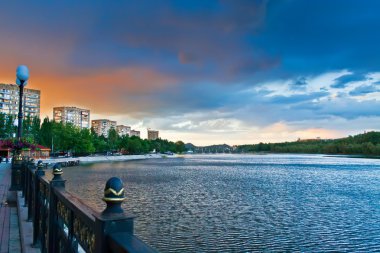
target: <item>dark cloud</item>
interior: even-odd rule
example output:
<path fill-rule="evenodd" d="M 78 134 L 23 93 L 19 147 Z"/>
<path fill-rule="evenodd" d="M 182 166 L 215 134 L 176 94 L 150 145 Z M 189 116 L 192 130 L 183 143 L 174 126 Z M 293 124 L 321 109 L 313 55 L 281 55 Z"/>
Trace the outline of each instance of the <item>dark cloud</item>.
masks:
<path fill-rule="evenodd" d="M 255 126 L 262 126 L 280 121 L 291 122 L 326 120 L 333 118 L 356 119 L 362 117 L 378 117 L 379 102 L 375 100 L 357 102 L 356 96 L 378 92 L 378 81 L 374 80 L 372 85 L 362 85 L 348 93 L 343 89 L 331 99 L 331 88 L 345 88 L 352 82 L 365 81 L 369 73 L 380 71 L 380 16 L 378 12 L 380 5 L 378 1 L 327 0 L 313 1 L 296 0 L 288 1 L 224 0 L 192 1 L 95 1 L 88 3 L 69 0 L 58 2 L 4 1 L 0 3 L 0 32 L 2 36 L 0 47 L 0 75 L 13 81 L 15 66 L 20 63 L 29 64 L 31 71 L 31 86 L 43 90 L 43 110 L 50 112 L 54 103 L 78 103 L 100 114 L 122 114 L 164 117 L 201 112 L 203 119 L 220 117 L 212 112 L 223 112 L 223 117 L 237 119 Z M 342 76 L 311 92 L 314 77 L 330 72 L 348 70 L 353 73 Z M 269 90 L 251 91 L 273 80 L 285 86 L 288 94 L 275 95 Z"/>
<path fill-rule="evenodd" d="M 173 1 L 168 4 L 163 5 L 157 2 L 145 1 L 125 4 L 112 4 L 105 6 L 104 11 L 92 28 L 83 34 L 72 56 L 72 63 L 78 66 L 89 66 L 96 67 L 104 65 L 120 65 L 139 64 L 146 65 L 164 72 L 174 73 L 186 80 L 193 78 L 223 81 L 227 80 L 231 81 L 276 66 L 278 59 L 274 57 L 268 57 L 265 52 L 257 48 L 246 40 L 247 35 L 257 33 L 264 20 L 266 1 L 207 1 L 197 1 L 181 2 Z M 109 59 L 104 62 L 100 59 Z"/>
<path fill-rule="evenodd" d="M 363 117 L 363 118 L 368 117 L 380 116 L 380 112 L 376 109 L 380 106 L 380 102 L 375 100 L 357 101 L 353 99 L 347 98 L 346 99 L 334 100 L 327 101 L 318 105 L 314 113 L 322 115 L 325 117 L 332 116 L 338 117 L 351 120 Z"/>
<path fill-rule="evenodd" d="M 253 124 L 256 126 L 265 126 L 279 122 L 286 122 L 290 124 L 297 122 L 303 122 L 303 124 L 313 125 L 313 122 L 324 120 L 327 122 L 322 127 L 328 127 L 330 123 L 333 124 L 337 119 L 354 120 L 361 118 L 365 121 L 366 118 L 373 117 L 380 117 L 380 113 L 377 109 L 380 105 L 380 101 L 373 100 L 357 101 L 353 99 L 345 97 L 345 98 L 326 99 L 314 101 L 315 100 L 307 100 L 294 103 L 282 104 L 284 103 L 263 102 L 255 104 L 252 104 L 232 113 L 233 117 L 237 118 L 248 124 Z"/>
<path fill-rule="evenodd" d="M 178 53 L 178 58 L 180 63 L 183 64 L 193 64 L 197 63 L 199 58 L 196 55 L 188 53 L 182 51 Z"/>
<path fill-rule="evenodd" d="M 327 71 L 349 69 L 354 72 L 367 71 L 378 71 L 380 64 L 380 49 L 377 45 L 380 41 L 380 33 L 376 32 L 380 29 L 380 16 L 376 11 L 380 6 L 379 1 L 369 1 L 363 2 L 352 0 L 339 0 L 331 1 L 327 0 L 313 1 L 293 0 L 295 1 L 270 1 L 267 7 L 266 21 L 261 33 L 251 39 L 257 47 L 264 48 L 266 53 L 270 55 L 280 55 L 282 59 L 281 75 L 286 76 L 319 74 Z"/>
<path fill-rule="evenodd" d="M 305 94 L 298 94 L 287 96 L 279 96 L 281 95 L 271 97 L 267 100 L 270 101 L 271 103 L 280 104 L 292 104 L 307 101 L 312 101 L 312 100 L 321 98 L 326 96 L 329 95 L 329 92 L 321 91 L 320 92 L 316 92 Z"/>
<path fill-rule="evenodd" d="M 354 73 L 350 74 L 344 75 L 336 79 L 335 78 L 335 83 L 330 87 L 334 88 L 343 88 L 347 87 L 348 84 L 352 82 L 363 81 L 364 81 L 368 79 L 365 74 L 361 73 Z"/>
<path fill-rule="evenodd" d="M 308 83 L 306 78 L 305 77 L 301 77 L 299 78 L 292 83 L 290 84 L 290 88 L 293 90 L 305 90 L 307 86 Z"/>
<path fill-rule="evenodd" d="M 296 86 L 306 86 L 307 84 L 307 79 L 304 77 L 302 77 L 298 79 L 294 82 L 295 87 Z"/>
<path fill-rule="evenodd" d="M 349 92 L 349 95 L 354 96 L 359 96 L 368 94 L 380 91 L 380 88 L 375 85 L 362 85 Z"/>
<path fill-rule="evenodd" d="M 13 37 L 19 41 L 26 39 L 35 50 L 19 49 L 14 51 L 22 55 L 44 54 L 45 44 L 53 44 L 65 51 L 65 58 L 58 54 L 55 61 L 66 63 L 67 73 L 82 69 L 94 69 L 108 67 L 120 68 L 135 65 L 149 67 L 171 75 L 175 74 L 184 81 L 215 81 L 225 84 L 231 84 L 247 79 L 258 81 L 266 81 L 270 79 L 285 79 L 318 74 L 332 70 L 350 69 L 355 72 L 362 71 L 366 72 L 377 71 L 380 64 L 379 34 L 380 18 L 376 11 L 380 4 L 376 1 L 369 1 L 364 4 L 357 1 L 344 0 L 328 1 L 243 1 L 168 1 L 164 4 L 145 0 L 136 2 L 129 1 L 78 3 L 73 1 L 34 3 L 24 1 L 0 3 L 0 17 L 2 37 Z M 40 63 L 46 65 L 57 65 L 48 60 Z M 48 54 L 54 56 L 56 49 Z M 336 86 L 345 84 L 338 81 Z M 25 7 L 19 9 L 20 3 Z M 40 41 L 31 37 L 39 37 Z M 0 49 L 0 53 L 6 52 Z"/>
<path fill-rule="evenodd" d="M 211 110 L 232 111 L 239 107 L 252 103 L 256 103 L 258 95 L 241 92 L 243 88 L 242 86 L 221 86 L 215 83 L 183 83 L 175 87 L 171 87 L 163 92 L 152 94 L 155 98 L 165 102 L 165 106 L 162 106 L 157 109 L 156 113 L 169 113 L 169 111 L 173 110 L 173 105 L 175 105 L 175 113 L 189 113 L 195 111 L 206 111 Z M 268 93 L 266 92 L 259 92 L 260 96 Z"/>

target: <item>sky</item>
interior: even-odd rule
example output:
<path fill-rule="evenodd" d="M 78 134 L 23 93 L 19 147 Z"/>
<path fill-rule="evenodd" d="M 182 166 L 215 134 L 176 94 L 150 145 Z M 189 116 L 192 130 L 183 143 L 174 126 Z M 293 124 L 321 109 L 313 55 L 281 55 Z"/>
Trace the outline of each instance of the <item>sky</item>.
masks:
<path fill-rule="evenodd" d="M 337 138 L 374 130 L 380 130 L 380 30 L 380 1 L 320 0 L 316 1 L 300 0 L 245 0 L 113 1 L 0 1 L 0 83 L 15 83 L 15 68 L 21 64 L 28 65 L 30 72 L 29 88 L 41 90 L 41 117 L 52 117 L 52 108 L 56 106 L 75 106 L 91 110 L 91 119 L 107 118 L 142 131 L 142 138 L 146 137 L 146 128 L 159 129 L 160 137 L 174 141 L 180 140 L 198 145 L 220 144 L 225 143 L 230 145 L 289 141 L 310 138 Z"/>

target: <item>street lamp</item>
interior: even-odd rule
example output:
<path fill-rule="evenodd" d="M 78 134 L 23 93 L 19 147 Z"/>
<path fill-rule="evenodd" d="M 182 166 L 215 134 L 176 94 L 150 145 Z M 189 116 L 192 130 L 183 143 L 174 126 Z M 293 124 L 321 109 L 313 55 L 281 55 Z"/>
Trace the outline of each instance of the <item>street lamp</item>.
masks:
<path fill-rule="evenodd" d="M 22 159 L 21 153 L 21 149 L 19 146 L 16 151 L 14 148 L 14 152 L 12 161 L 11 178 L 11 182 L 10 191 L 17 191 L 22 190 L 24 182 L 25 176 L 25 170 Z M 27 80 L 29 79 L 29 72 L 28 68 L 24 65 L 19 65 L 16 70 L 16 83 L 19 87 L 19 108 L 17 126 L 17 138 L 20 143 L 22 136 L 22 129 L 23 113 L 22 109 L 23 101 L 23 94 L 24 88 L 27 84 Z"/>
<path fill-rule="evenodd" d="M 20 142 L 22 135 L 22 127 L 23 113 L 22 109 L 23 103 L 23 94 L 24 88 L 27 84 L 27 80 L 29 79 L 29 71 L 26 65 L 19 65 L 16 70 L 16 83 L 19 87 L 19 105 L 18 120 L 18 124 L 17 128 L 18 128 L 17 134 L 17 138 Z"/>

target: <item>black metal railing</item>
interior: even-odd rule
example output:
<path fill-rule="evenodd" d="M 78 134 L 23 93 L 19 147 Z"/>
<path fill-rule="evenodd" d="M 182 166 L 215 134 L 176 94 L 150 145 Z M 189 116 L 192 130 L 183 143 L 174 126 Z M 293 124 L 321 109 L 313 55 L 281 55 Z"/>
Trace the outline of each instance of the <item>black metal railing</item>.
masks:
<path fill-rule="evenodd" d="M 24 179 L 24 175 L 26 174 L 23 173 L 24 169 L 24 162 L 22 157 L 21 154 L 16 154 L 18 155 L 14 155 L 12 160 L 11 175 L 11 180 L 10 191 L 18 191 L 23 190 Z"/>
<path fill-rule="evenodd" d="M 42 253 L 49 252 L 59 253 L 74 252 L 93 252 L 97 253 L 104 252 L 156 252 L 155 250 L 143 242 L 133 234 L 133 223 L 134 217 L 126 214 L 122 211 L 121 204 L 124 199 L 124 186 L 119 178 L 113 177 L 107 181 L 103 199 L 107 205 L 106 209 L 100 213 L 95 211 L 82 202 L 79 198 L 65 190 L 65 181 L 62 177 L 63 171 L 60 164 L 55 164 L 53 168 L 53 177 L 50 181 L 45 175 L 46 166 L 40 160 L 36 166 L 33 160 L 23 163 L 23 169 L 22 192 L 25 199 L 24 206 L 28 206 L 28 221 L 33 222 L 33 242 L 32 247 L 39 247 Z"/>

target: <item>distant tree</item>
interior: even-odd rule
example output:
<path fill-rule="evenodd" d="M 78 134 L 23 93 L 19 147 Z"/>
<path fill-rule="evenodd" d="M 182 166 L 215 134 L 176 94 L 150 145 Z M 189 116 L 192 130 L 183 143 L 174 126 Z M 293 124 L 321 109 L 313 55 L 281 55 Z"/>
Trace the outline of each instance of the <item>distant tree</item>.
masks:
<path fill-rule="evenodd" d="M 143 149 L 140 139 L 140 138 L 134 136 L 128 141 L 127 148 L 128 152 L 131 154 L 138 154 L 142 153 Z"/>
<path fill-rule="evenodd" d="M 181 141 L 177 141 L 175 144 L 175 148 L 177 153 L 181 153 L 185 152 L 186 149 L 185 146 L 184 142 Z"/>
<path fill-rule="evenodd" d="M 95 147 L 95 152 L 100 152 L 102 153 L 107 151 L 108 150 L 108 146 L 107 139 L 103 136 L 99 136 L 95 133 L 94 129 L 91 129 L 91 136 L 93 141 L 94 149 Z"/>
<path fill-rule="evenodd" d="M 31 128 L 30 133 L 34 141 L 34 143 L 38 143 L 39 141 L 40 129 L 41 125 L 41 121 L 39 117 L 33 117 L 31 124 Z"/>
<path fill-rule="evenodd" d="M 38 143 L 39 143 L 44 146 L 48 147 L 52 147 L 53 135 L 53 122 L 49 120 L 49 118 L 48 117 L 44 118 L 44 119 L 39 132 Z"/>
<path fill-rule="evenodd" d="M 16 117 L 15 115 L 11 115 L 7 114 L 6 117 L 5 128 L 5 132 L 6 138 L 12 138 L 13 136 L 16 132 L 17 128 L 14 124 Z"/>
<path fill-rule="evenodd" d="M 6 133 L 6 114 L 2 113 L 0 113 L 0 139 L 4 139 L 7 138 Z"/>
<path fill-rule="evenodd" d="M 119 148 L 125 150 L 127 150 L 128 146 L 129 139 L 130 139 L 128 135 L 123 135 L 125 136 L 121 136 L 119 139 Z"/>
<path fill-rule="evenodd" d="M 40 119 L 36 117 L 26 117 L 23 123 L 23 135 L 28 143 L 40 144 L 44 146 L 52 148 L 52 151 L 57 152 L 61 151 L 66 152 L 72 152 L 77 155 L 82 155 L 96 152 L 119 151 L 123 150 L 131 154 L 136 154 L 147 153 L 155 149 L 159 152 L 171 151 L 172 152 L 185 152 L 185 146 L 183 142 L 179 141 L 175 143 L 170 141 L 161 139 L 153 140 L 143 140 L 136 136 L 130 137 L 128 135 L 120 137 L 114 128 L 110 130 L 107 138 L 103 136 L 98 136 L 93 129 L 81 129 L 69 123 L 65 124 L 59 122 L 51 121 L 48 117 L 44 118 L 42 124 Z M 14 125 L 15 115 L 9 115 L 0 113 L 0 139 L 8 139 L 12 138 L 16 131 L 16 127 Z"/>
<path fill-rule="evenodd" d="M 117 132 L 114 128 L 111 128 L 108 133 L 108 139 L 109 149 L 110 151 L 114 151 L 118 149 L 119 136 Z"/>
<path fill-rule="evenodd" d="M 82 129 L 77 132 L 78 136 L 75 141 L 74 148 L 74 150 L 73 150 L 76 155 L 86 155 L 95 152 L 95 148 L 90 130 L 86 129 Z"/>
<path fill-rule="evenodd" d="M 31 143 L 37 143 L 39 139 L 40 124 L 40 120 L 38 117 L 34 117 L 26 116 L 24 120 L 23 121 L 23 137 Z"/>

